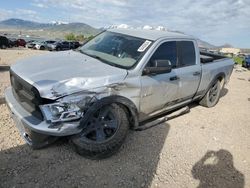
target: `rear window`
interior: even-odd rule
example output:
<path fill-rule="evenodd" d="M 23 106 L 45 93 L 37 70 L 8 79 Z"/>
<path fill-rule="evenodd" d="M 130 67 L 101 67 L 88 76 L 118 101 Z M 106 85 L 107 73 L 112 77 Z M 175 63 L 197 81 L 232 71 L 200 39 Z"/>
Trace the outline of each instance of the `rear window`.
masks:
<path fill-rule="evenodd" d="M 194 65 L 196 64 L 196 60 L 195 51 L 194 45 L 192 41 L 179 41 L 177 42 L 178 54 L 179 65 L 180 67 Z"/>

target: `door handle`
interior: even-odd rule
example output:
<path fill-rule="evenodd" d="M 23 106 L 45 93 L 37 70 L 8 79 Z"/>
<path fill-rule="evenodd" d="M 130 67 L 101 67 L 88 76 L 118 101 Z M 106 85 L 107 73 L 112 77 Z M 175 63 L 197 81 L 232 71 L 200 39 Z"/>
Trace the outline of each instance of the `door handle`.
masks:
<path fill-rule="evenodd" d="M 194 76 L 199 76 L 201 73 L 197 71 L 198 72 L 194 72 L 193 75 Z"/>
<path fill-rule="evenodd" d="M 178 80 L 181 79 L 177 76 L 173 76 L 172 78 L 171 76 L 169 80 L 172 81 Z"/>

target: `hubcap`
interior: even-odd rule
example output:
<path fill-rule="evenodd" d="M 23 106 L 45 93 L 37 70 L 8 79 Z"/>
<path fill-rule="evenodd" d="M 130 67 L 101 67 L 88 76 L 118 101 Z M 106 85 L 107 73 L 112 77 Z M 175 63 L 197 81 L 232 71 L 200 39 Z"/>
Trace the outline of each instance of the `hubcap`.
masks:
<path fill-rule="evenodd" d="M 113 113 L 112 114 L 111 107 L 109 106 L 104 106 L 91 116 L 88 121 L 87 124 L 86 128 L 83 131 L 82 137 L 93 141 L 102 142 L 112 137 L 115 133 L 118 128 L 118 124 L 117 119 Z"/>

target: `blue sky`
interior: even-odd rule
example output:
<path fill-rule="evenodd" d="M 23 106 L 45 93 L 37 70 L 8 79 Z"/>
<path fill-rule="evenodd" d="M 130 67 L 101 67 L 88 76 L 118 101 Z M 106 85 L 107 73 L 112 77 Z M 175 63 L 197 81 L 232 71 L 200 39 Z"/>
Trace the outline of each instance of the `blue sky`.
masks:
<path fill-rule="evenodd" d="M 101 27 L 116 24 L 126 24 L 135 27 L 147 25 L 156 26 L 163 26 L 171 30 L 176 30 L 184 32 L 216 45 L 221 45 L 227 43 L 231 44 L 236 47 L 246 48 L 250 48 L 250 0 L 165 0 L 145 0 L 141 1 L 137 0 L 22 0 L 12 0 L 4 1 L 2 0 L 0 4 L 0 20 L 11 18 L 18 18 L 41 22 L 61 21 L 70 22 L 83 22 L 95 27 Z"/>

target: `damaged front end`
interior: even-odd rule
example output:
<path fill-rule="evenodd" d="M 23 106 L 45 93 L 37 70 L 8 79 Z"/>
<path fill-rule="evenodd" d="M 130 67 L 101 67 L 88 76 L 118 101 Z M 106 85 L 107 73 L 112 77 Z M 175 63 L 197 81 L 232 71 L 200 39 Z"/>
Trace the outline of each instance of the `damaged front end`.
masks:
<path fill-rule="evenodd" d="M 91 100 L 89 96 L 86 96 L 82 95 L 76 97 L 68 96 L 61 99 L 54 103 L 50 104 L 41 105 L 40 108 L 46 121 L 49 123 L 57 123 L 61 122 L 74 121 L 79 119 L 83 116 L 84 110 L 86 106 L 90 101 Z"/>
<path fill-rule="evenodd" d="M 40 105 L 40 108 L 45 119 L 47 123 L 58 126 L 61 122 L 69 122 L 74 121 L 75 123 L 81 119 L 92 104 L 105 97 L 116 95 L 124 88 L 127 86 L 123 83 L 108 83 L 108 81 L 104 79 L 97 81 L 106 84 L 100 87 L 92 88 L 88 87 L 94 83 L 90 80 L 84 80 L 81 78 L 74 78 L 69 80 L 61 82 L 51 88 L 51 94 L 55 97 L 59 97 L 55 103 Z M 96 86 L 101 84 L 96 84 L 96 79 L 95 81 Z"/>

